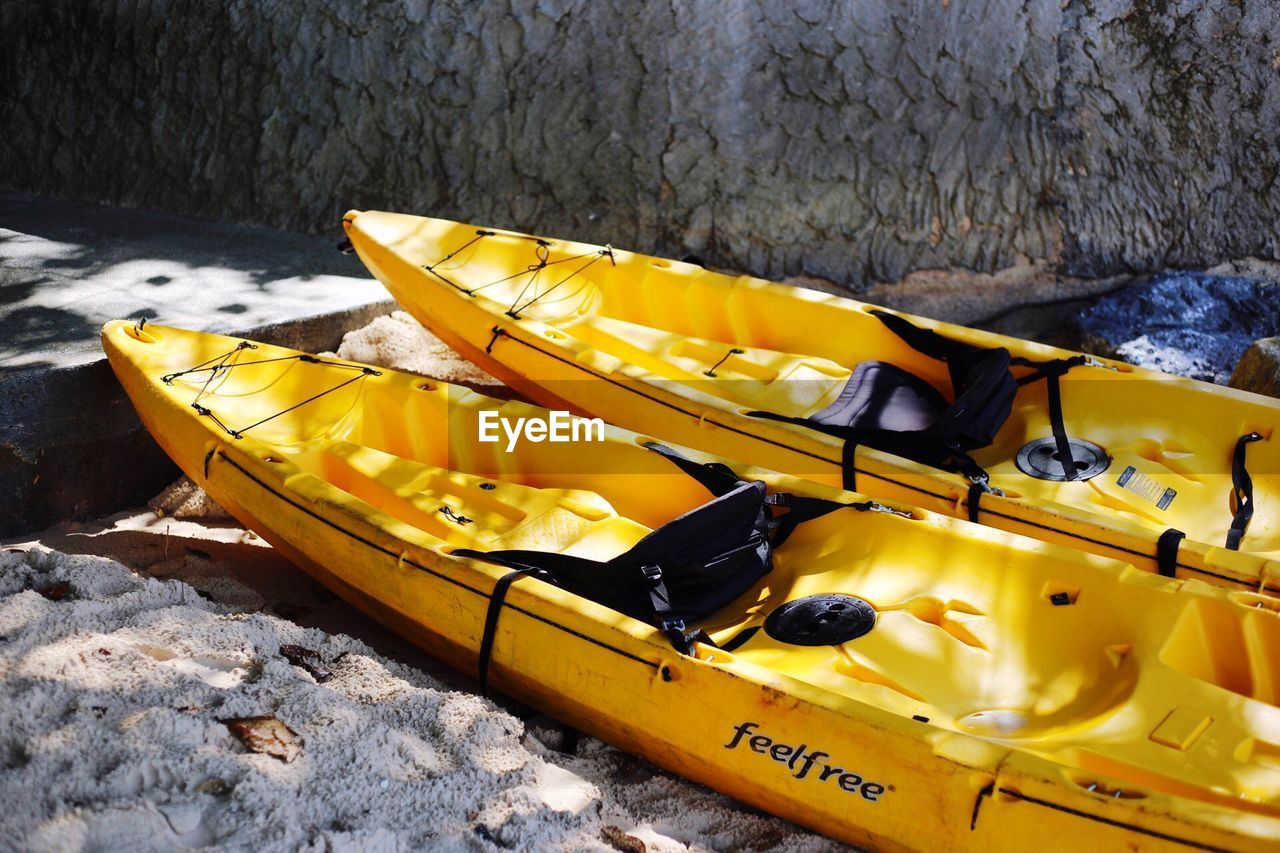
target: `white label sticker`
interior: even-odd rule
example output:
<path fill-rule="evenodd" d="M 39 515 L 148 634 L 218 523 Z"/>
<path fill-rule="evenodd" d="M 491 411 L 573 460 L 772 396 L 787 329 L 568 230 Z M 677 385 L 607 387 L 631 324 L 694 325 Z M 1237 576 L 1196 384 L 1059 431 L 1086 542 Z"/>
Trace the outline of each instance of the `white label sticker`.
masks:
<path fill-rule="evenodd" d="M 1117 480 L 1117 485 L 1156 505 L 1158 509 L 1165 510 L 1170 506 L 1177 494 L 1176 490 L 1162 486 L 1150 477 L 1140 472 L 1134 466 L 1127 466 Z"/>

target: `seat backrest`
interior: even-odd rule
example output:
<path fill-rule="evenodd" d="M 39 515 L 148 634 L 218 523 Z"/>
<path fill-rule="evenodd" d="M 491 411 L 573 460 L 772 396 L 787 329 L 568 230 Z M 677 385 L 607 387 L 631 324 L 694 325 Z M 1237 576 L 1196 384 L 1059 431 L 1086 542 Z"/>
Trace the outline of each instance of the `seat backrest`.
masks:
<path fill-rule="evenodd" d="M 772 568 L 771 547 L 768 534 L 771 515 L 765 502 L 766 490 L 763 481 L 740 482 L 737 488 L 660 527 L 608 564 L 638 573 L 644 566 L 659 566 L 670 598 L 671 616 L 689 622 L 701 620 L 721 609 L 758 582 Z M 647 592 L 636 611 L 650 609 Z M 636 616 L 629 608 L 619 607 L 624 611 Z"/>
<path fill-rule="evenodd" d="M 976 351 L 958 364 L 952 363 L 957 400 L 941 415 L 930 431 L 946 442 L 954 442 L 960 449 L 969 450 L 985 447 L 991 443 L 1010 415 L 1018 386 L 1010 370 L 1010 352 L 1002 348 Z"/>

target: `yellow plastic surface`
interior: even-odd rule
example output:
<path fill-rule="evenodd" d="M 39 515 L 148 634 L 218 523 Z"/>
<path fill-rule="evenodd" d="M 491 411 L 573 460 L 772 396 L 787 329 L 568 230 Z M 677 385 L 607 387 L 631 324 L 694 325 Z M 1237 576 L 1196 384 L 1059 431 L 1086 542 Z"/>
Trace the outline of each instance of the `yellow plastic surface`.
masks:
<path fill-rule="evenodd" d="M 889 506 L 901 513 L 840 510 L 804 525 L 777 552 L 773 572 L 702 626 L 721 642 L 759 624 L 781 603 L 817 592 L 861 596 L 878 611 L 873 630 L 840 646 L 794 647 L 759 631 L 732 653 L 699 644 L 696 657 L 678 655 L 656 629 L 530 577 L 514 582 L 498 627 L 491 674 L 494 685 L 659 765 L 855 845 L 912 850 L 1273 849 L 1280 840 L 1280 619 L 1275 599 L 1137 571 L 1126 564 L 929 513 Z M 450 555 L 453 548 L 533 548 L 607 559 L 709 496 L 631 432 L 609 427 L 602 442 L 491 444 L 476 441 L 480 413 L 493 410 L 508 418 L 543 415 L 541 410 L 387 370 L 368 375 L 343 363 L 305 362 L 280 347 L 239 348 L 237 339 L 117 321 L 103 328 L 104 349 L 146 426 L 186 473 L 245 524 L 355 605 L 453 665 L 473 670 L 490 593 L 503 568 Z M 852 501 L 860 496 L 731 461 L 738 473 L 784 491 Z M 203 362 L 221 369 L 180 373 Z"/>
<path fill-rule="evenodd" d="M 583 412 L 669 440 L 834 485 L 840 485 L 841 440 L 803 427 L 751 417 L 756 409 L 792 416 L 813 415 L 834 400 L 857 364 L 866 360 L 891 361 L 951 393 L 945 366 L 912 350 L 869 313 L 874 306 L 819 292 L 715 273 L 694 265 L 584 244 L 498 231 L 478 235 L 475 226 L 400 214 L 352 211 L 344 219 L 348 235 L 366 265 L 417 319 L 472 360 L 544 405 Z M 1276 400 L 1112 362 L 1099 360 L 1095 366 L 1075 367 L 1061 381 L 1067 433 L 1102 446 L 1111 461 L 1106 471 L 1086 481 L 1056 482 L 1029 477 L 1014 462 L 1024 444 L 1051 435 L 1044 380 L 1024 385 L 995 443 L 974 455 L 1005 496 L 985 495 L 980 502 L 981 523 L 1131 562 L 1156 571 L 1156 539 L 1169 527 L 1185 532 L 1176 575 L 1267 594 L 1280 594 L 1280 436 L 1273 436 L 1280 414 Z M 870 494 L 967 519 L 967 481 L 960 476 L 859 446 L 857 488 Z M 1235 508 L 1229 465 L 1239 435 L 1257 431 L 1264 439 L 1248 446 L 1247 466 L 1253 478 L 1255 512 L 1239 553 L 1223 547 Z M 955 339 L 1039 360 L 1074 355 L 1055 348 L 911 316 L 910 321 Z"/>

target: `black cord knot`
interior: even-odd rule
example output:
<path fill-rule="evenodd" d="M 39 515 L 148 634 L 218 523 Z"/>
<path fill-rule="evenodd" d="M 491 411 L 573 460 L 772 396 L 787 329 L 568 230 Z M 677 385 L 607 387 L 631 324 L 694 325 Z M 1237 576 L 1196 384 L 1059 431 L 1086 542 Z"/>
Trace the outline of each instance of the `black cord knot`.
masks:
<path fill-rule="evenodd" d="M 475 520 L 460 514 L 456 513 L 447 505 L 442 505 L 438 511 L 450 519 L 461 525 L 465 525 L 473 522 Z"/>

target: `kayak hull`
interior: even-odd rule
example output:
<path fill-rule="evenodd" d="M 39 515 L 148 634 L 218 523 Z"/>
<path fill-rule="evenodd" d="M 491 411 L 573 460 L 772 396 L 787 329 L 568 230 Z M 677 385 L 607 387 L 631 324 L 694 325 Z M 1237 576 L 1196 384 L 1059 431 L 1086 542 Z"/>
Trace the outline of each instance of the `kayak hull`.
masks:
<path fill-rule="evenodd" d="M 974 513 L 982 524 L 1128 562 L 1148 571 L 1159 571 L 1159 537 L 1169 528 L 1185 527 L 1174 573 L 1230 588 L 1280 595 L 1280 457 L 1270 438 L 1280 409 L 1266 398 L 1111 363 L 1078 379 L 1064 378 L 1065 399 L 1133 399 L 1136 407 L 1171 395 L 1186 400 L 1185 419 L 1220 435 L 1221 453 L 1207 452 L 1215 471 L 1178 473 L 1176 421 L 1154 425 L 1156 439 L 1132 441 L 1134 447 L 1112 460 L 1110 471 L 1056 499 L 1034 491 L 1054 486 L 1018 474 L 1011 461 L 1023 439 L 1012 435 L 997 441 L 1005 495 L 983 495 L 974 511 L 965 478 L 866 447 L 856 448 L 857 490 L 963 519 Z M 343 220 L 349 237 L 365 264 L 408 312 L 465 356 L 541 405 L 602 417 L 620 426 L 652 432 L 665 440 L 740 459 L 830 485 L 842 485 L 842 442 L 827 434 L 747 415 L 748 408 L 711 393 L 712 380 L 663 374 L 646 352 L 593 330 L 595 305 L 559 317 L 530 310 L 513 317 L 504 312 L 505 301 L 460 289 L 464 265 L 444 279 L 424 269 L 421 259 L 456 242 L 471 226 L 381 212 L 352 212 Z M 635 290 L 642 292 L 654 267 L 667 276 L 685 275 L 691 282 L 682 298 L 690 311 L 734 316 L 738 302 L 761 300 L 780 314 L 797 304 L 804 308 L 799 326 L 824 330 L 814 337 L 849 335 L 876 337 L 887 350 L 894 345 L 860 302 L 751 279 L 720 276 L 690 265 L 611 250 L 621 269 L 637 266 Z M 1196 499 L 1200 517 L 1223 529 L 1231 517 L 1229 461 L 1236 436 L 1255 429 L 1268 438 L 1250 448 L 1255 487 L 1255 516 L 1242 551 L 1233 551 L 1198 536 L 1193 525 L 1163 515 L 1157 505 L 1116 484 L 1129 464 L 1157 469 L 1179 495 L 1173 506 Z M 911 317 L 912 321 L 976 345 L 1008 347 L 1016 354 L 1042 360 L 1072 355 L 1052 348 Z M 720 340 L 765 346 L 790 346 L 766 320 L 758 317 L 719 329 Z M 1018 409 L 1044 428 L 1044 382 L 1022 390 Z M 566 254 L 589 251 L 592 247 L 556 241 Z"/>
<path fill-rule="evenodd" d="M 512 584 L 497 634 L 491 682 L 561 719 L 685 777 L 854 845 L 883 850 L 983 850 L 1014 845 L 1066 851 L 1088 844 L 1135 849 L 1269 849 L 1280 839 L 1280 812 L 1275 799 L 1244 800 L 1158 780 L 1144 786 L 1130 763 L 1075 759 L 1067 765 L 1000 739 L 977 737 L 898 714 L 753 662 L 749 644 L 736 654 L 701 645 L 696 656 L 678 655 L 654 628 L 528 577 Z M 201 384 L 162 381 L 184 363 L 196 364 L 234 345 L 233 339 L 117 323 L 104 328 L 104 344 L 114 369 L 152 434 L 190 477 L 239 520 L 351 603 L 453 666 L 472 672 L 491 593 L 503 568 L 450 555 L 451 546 L 406 523 L 365 484 L 340 482 L 339 468 L 322 477 L 305 460 L 336 438 L 332 428 L 295 437 L 244 430 L 237 439 L 189 404 Z M 1121 565 L 918 512 L 860 514 L 856 522 L 870 531 L 914 527 L 918 536 L 892 539 L 921 560 L 934 549 L 963 556 L 989 548 L 1013 571 L 1051 570 L 1085 589 L 1098 584 L 1097 606 L 1108 598 L 1169 603 L 1191 596 L 1195 607 L 1222 608 L 1229 625 L 1235 611 L 1220 591 L 1134 572 Z M 344 399 L 332 408 L 346 435 L 372 437 L 350 419 L 360 406 L 375 410 L 374 394 L 402 400 L 409 420 L 419 415 L 409 395 L 448 400 L 452 418 L 469 407 L 505 406 L 507 411 L 534 411 L 523 404 L 503 404 L 387 372 L 367 378 L 352 408 Z M 1123 700 L 1102 678 L 1098 706 L 1081 720 L 1082 730 L 1117 724 L 1109 703 Z M 856 497 L 750 468 L 773 486 L 828 497 Z M 1223 716 L 1271 714 L 1275 707 L 1240 696 L 1218 703 Z M 806 564 L 844 540 L 835 520 L 807 546 Z M 228 425 L 244 395 L 200 398 Z M 1176 686 L 1186 702 L 1217 701 L 1217 691 L 1182 679 Z M 618 457 L 644 459 L 634 436 L 611 429 Z M 1119 661 L 1112 682 L 1140 690 L 1136 669 Z M 1044 604 L 1044 613 L 1067 615 L 1071 609 Z M 1177 675 L 1151 663 L 1154 679 Z M 261 347 L 263 360 L 288 351 Z M 1280 619 L 1262 610 L 1254 619 Z"/>

